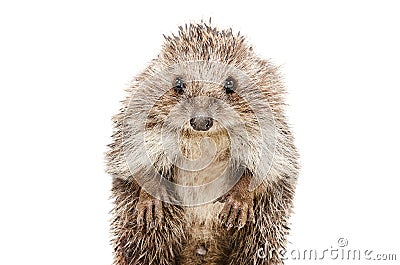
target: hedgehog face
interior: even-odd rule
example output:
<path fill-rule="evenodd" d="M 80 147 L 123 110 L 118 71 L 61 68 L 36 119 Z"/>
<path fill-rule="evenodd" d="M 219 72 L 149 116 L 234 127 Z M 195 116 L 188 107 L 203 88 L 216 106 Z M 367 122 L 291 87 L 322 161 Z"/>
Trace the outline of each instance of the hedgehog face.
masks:
<path fill-rule="evenodd" d="M 230 142 L 231 157 L 240 163 L 247 160 L 250 153 L 260 154 L 254 151 L 266 140 L 262 138 L 262 129 L 273 128 L 273 118 L 264 94 L 251 74 L 231 65 L 215 61 L 196 60 L 198 61 L 187 61 L 166 66 L 160 65 L 154 65 L 139 79 L 130 101 L 127 116 L 132 117 L 131 126 L 128 133 L 137 137 L 138 131 L 144 131 L 143 137 L 148 155 L 153 158 L 155 164 L 160 165 L 159 161 L 165 159 L 169 163 L 175 163 L 183 156 L 179 153 L 182 139 L 195 139 L 210 138 L 215 142 Z M 143 127 L 137 126 L 143 122 Z"/>
<path fill-rule="evenodd" d="M 206 135 L 218 134 L 224 129 L 231 131 L 241 127 L 243 130 L 245 126 L 256 127 L 258 126 L 256 117 L 255 117 L 250 105 L 246 103 L 245 96 L 255 89 L 251 87 L 253 83 L 249 77 L 241 71 L 223 63 L 211 61 L 188 61 L 170 66 L 164 71 L 143 82 L 142 86 L 146 87 L 146 94 L 145 99 L 153 98 L 154 102 L 148 115 L 146 128 L 150 130 L 162 126 L 164 133 L 182 131 Z"/>

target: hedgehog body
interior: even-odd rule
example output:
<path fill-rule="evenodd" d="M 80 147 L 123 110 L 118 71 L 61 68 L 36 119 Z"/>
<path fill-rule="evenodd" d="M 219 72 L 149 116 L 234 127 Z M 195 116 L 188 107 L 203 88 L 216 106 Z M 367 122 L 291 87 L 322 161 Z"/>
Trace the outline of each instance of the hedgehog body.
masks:
<path fill-rule="evenodd" d="M 285 247 L 288 224 L 298 172 L 298 155 L 284 113 L 284 87 L 277 68 L 268 61 L 258 58 L 242 36 L 233 34 L 231 30 L 219 30 L 206 23 L 198 23 L 180 27 L 179 35 L 166 37 L 161 53 L 132 83 L 122 109 L 114 118 L 115 132 L 107 156 L 107 171 L 114 177 L 112 190 L 114 202 L 112 229 L 114 249 L 114 265 L 131 264 L 283 264 L 277 252 Z M 260 247 L 269 254 L 261 257 L 259 253 Z"/>

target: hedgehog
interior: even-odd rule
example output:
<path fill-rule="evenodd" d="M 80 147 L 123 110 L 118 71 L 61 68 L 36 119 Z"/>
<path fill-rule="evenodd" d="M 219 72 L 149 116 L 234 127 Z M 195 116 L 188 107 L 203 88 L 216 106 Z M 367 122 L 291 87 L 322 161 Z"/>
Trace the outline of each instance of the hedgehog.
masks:
<path fill-rule="evenodd" d="M 221 30 L 204 21 L 180 26 L 177 34 L 166 35 L 160 53 L 130 84 L 120 112 L 113 117 L 114 131 L 112 141 L 106 154 L 107 171 L 112 177 L 112 196 L 113 204 L 111 228 L 115 265 L 140 264 L 188 264 L 284 264 L 280 252 L 285 249 L 296 183 L 299 170 L 298 154 L 292 133 L 286 120 L 284 96 L 286 92 L 279 67 L 257 56 L 242 34 L 226 29 Z"/>

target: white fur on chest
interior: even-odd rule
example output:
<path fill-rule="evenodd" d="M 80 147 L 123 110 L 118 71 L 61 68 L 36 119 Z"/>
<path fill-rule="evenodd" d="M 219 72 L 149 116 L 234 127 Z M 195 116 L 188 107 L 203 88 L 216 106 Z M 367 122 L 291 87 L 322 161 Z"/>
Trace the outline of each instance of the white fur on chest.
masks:
<path fill-rule="evenodd" d="M 195 171 L 191 172 L 186 170 L 178 170 L 177 175 L 177 183 L 181 185 L 188 186 L 195 186 L 205 184 L 220 176 L 220 174 L 223 174 L 226 166 L 226 162 L 218 162 L 210 165 L 205 169 L 199 171 Z M 207 223 L 215 221 L 218 214 L 221 210 L 222 204 L 217 202 L 210 202 L 205 204 L 196 206 L 189 206 L 185 207 L 185 217 L 189 223 L 201 223 L 207 224 Z M 184 201 L 206 201 L 210 198 L 215 198 L 215 189 L 210 189 L 208 190 L 197 190 L 196 192 L 192 192 L 192 190 L 185 190 L 179 194 Z"/>
<path fill-rule="evenodd" d="M 204 185 L 222 177 L 226 172 L 229 159 L 229 142 L 224 139 L 219 139 L 216 141 L 205 141 L 201 142 L 201 139 L 187 139 L 184 143 L 184 154 L 187 159 L 182 162 L 175 172 L 174 181 L 180 185 L 194 187 Z M 185 207 L 185 218 L 188 223 L 204 224 L 207 225 L 216 221 L 218 213 L 222 210 L 223 204 L 214 201 L 195 206 L 189 206 Z M 184 201 L 209 201 L 209 198 L 215 198 L 217 188 L 214 184 L 211 189 L 183 189 L 179 195 Z"/>

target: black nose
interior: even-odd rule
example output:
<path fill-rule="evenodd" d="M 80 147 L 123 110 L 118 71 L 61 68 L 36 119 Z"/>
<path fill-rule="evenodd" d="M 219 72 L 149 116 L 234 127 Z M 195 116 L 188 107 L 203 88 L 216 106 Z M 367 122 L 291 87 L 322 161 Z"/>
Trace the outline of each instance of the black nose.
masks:
<path fill-rule="evenodd" d="M 190 119 L 190 124 L 193 128 L 194 129 L 198 131 L 206 131 L 210 129 L 212 127 L 213 123 L 213 119 L 210 117 L 199 116 Z"/>

